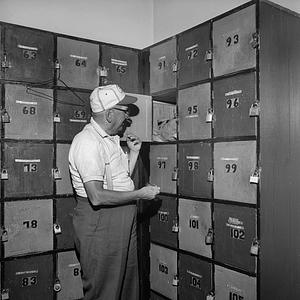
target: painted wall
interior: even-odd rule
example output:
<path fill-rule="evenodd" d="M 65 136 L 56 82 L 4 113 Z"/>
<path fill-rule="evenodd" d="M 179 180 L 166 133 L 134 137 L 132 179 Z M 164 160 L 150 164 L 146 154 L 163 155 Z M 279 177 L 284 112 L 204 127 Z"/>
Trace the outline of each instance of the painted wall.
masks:
<path fill-rule="evenodd" d="M 153 8 L 153 39 L 154 43 L 176 34 L 204 22 L 244 3 L 249 2 L 249 0 L 176 0 L 153 0 L 154 5 Z M 300 13 L 300 0 L 275 0 L 274 2 Z"/>
<path fill-rule="evenodd" d="M 121 45 L 137 48 L 144 48 L 153 42 L 153 0 L 89 0 L 85 1 L 79 0 L 0 0 L 0 20 L 2 21 L 69 35 Z"/>

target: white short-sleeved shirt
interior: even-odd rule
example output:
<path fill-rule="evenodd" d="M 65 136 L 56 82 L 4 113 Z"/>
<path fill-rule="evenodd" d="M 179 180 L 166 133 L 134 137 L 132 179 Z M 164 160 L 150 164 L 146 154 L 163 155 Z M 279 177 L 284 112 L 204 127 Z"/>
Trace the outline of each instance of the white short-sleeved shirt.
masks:
<path fill-rule="evenodd" d="M 72 183 L 77 195 L 83 197 L 87 197 L 87 196 L 83 183 L 94 180 L 103 181 L 103 187 L 107 190 L 107 184 L 105 168 L 105 161 L 109 159 L 112 176 L 113 190 L 118 191 L 130 191 L 134 190 L 134 184 L 129 175 L 128 162 L 128 158 L 120 146 L 120 141 L 118 136 L 109 136 L 91 117 L 91 122 L 85 126 L 83 130 L 74 137 L 69 152 L 69 168 L 71 175 Z M 103 142 L 104 142 L 106 146 L 104 150 Z"/>

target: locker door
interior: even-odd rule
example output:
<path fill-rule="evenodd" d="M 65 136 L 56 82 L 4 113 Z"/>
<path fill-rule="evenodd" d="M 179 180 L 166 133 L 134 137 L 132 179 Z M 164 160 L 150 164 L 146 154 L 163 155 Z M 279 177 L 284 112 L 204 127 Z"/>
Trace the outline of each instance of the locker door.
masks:
<path fill-rule="evenodd" d="M 174 38 L 157 45 L 150 48 L 150 92 L 151 94 L 162 91 L 168 90 L 176 87 L 176 73 L 174 70 L 174 63 L 176 63 L 176 39 Z"/>
<path fill-rule="evenodd" d="M 174 279 L 177 280 L 177 252 L 151 243 L 150 250 L 150 285 L 151 289 L 173 300 L 177 300 L 177 287 L 175 284 Z"/>
<path fill-rule="evenodd" d="M 210 244 L 206 244 L 206 237 L 209 233 L 209 231 L 212 227 L 211 212 L 211 204 L 206 202 L 195 201 L 187 199 L 179 199 L 179 248 L 190 252 L 211 258 L 212 257 L 211 246 Z"/>
<path fill-rule="evenodd" d="M 206 60 L 206 53 L 210 48 L 210 23 L 206 23 L 192 30 L 187 31 L 178 36 L 178 54 L 180 67 L 178 73 L 178 82 L 180 86 L 202 80 L 210 78 L 210 69 L 211 63 Z"/>
<path fill-rule="evenodd" d="M 170 197 L 159 195 L 160 205 L 158 209 L 157 214 L 152 217 L 150 221 L 150 229 L 151 240 L 171 247 L 177 248 L 177 229 L 178 225 L 177 208 L 177 199 L 174 197 Z"/>
<path fill-rule="evenodd" d="M 56 219 L 55 224 L 58 225 L 60 230 L 57 231 L 55 235 L 56 237 L 56 245 L 57 249 L 65 249 L 74 248 L 73 231 L 72 219 L 73 209 L 75 208 L 76 204 L 76 200 L 72 197 L 68 198 L 62 198 L 56 199 Z"/>
<path fill-rule="evenodd" d="M 77 92 L 76 90 L 76 95 L 70 91 L 62 90 L 57 90 L 57 103 L 56 112 L 60 118 L 56 123 L 56 140 L 64 140 L 71 141 L 76 134 L 88 123 L 91 115 L 90 110 L 89 100 L 90 92 Z"/>
<path fill-rule="evenodd" d="M 206 123 L 206 117 L 208 109 L 211 107 L 210 102 L 210 82 L 205 84 L 199 85 L 188 88 L 187 89 L 179 90 L 178 95 L 178 106 L 179 128 L 179 140 L 204 139 L 211 138 L 211 123 Z"/>
<path fill-rule="evenodd" d="M 10 142 L 6 142 L 4 145 L 4 169 L 6 169 L 8 174 L 8 179 L 4 181 L 4 196 L 7 197 L 36 196 L 49 195 L 53 193 L 53 179 L 52 175 L 53 153 L 53 145 L 49 144 L 41 144 Z"/>
<path fill-rule="evenodd" d="M 152 140 L 152 98 L 151 96 L 136 94 L 128 94 L 137 98 L 137 100 L 134 104 L 139 108 L 139 112 L 138 115 L 131 117 L 132 121 L 132 123 L 130 127 L 126 129 L 123 140 L 125 140 L 125 138 L 128 133 L 132 133 L 136 135 L 144 142 L 151 142 Z"/>
<path fill-rule="evenodd" d="M 155 293 L 152 291 L 150 291 L 150 300 L 165 300 L 166 298 L 160 295 Z"/>
<path fill-rule="evenodd" d="M 113 83 L 117 84 L 126 92 L 139 93 L 139 78 L 138 53 L 136 50 L 108 45 L 101 45 L 101 56 L 102 66 L 108 69 L 107 83 Z"/>
<path fill-rule="evenodd" d="M 256 118 L 248 116 L 251 105 L 256 101 L 256 88 L 255 73 L 250 73 L 248 74 L 239 75 L 225 79 L 219 80 L 214 83 L 214 111 L 215 115 L 214 134 L 215 137 L 224 137 L 245 136 L 256 135 Z"/>
<path fill-rule="evenodd" d="M 179 147 L 179 169 L 178 173 L 179 181 L 179 191 L 180 195 L 197 197 L 204 198 L 211 198 L 211 182 L 208 182 L 208 174 L 212 167 L 211 150 L 211 145 L 208 143 L 198 143 L 180 144 Z"/>
<path fill-rule="evenodd" d="M 256 51 L 251 45 L 253 35 L 256 31 L 255 18 L 255 4 L 214 22 L 213 25 L 213 68 L 214 76 L 218 76 L 246 69 L 255 67 L 256 63 Z"/>
<path fill-rule="evenodd" d="M 216 143 L 214 149 L 214 198 L 254 204 L 256 203 L 256 198 L 257 184 L 250 184 L 250 176 L 254 173 L 256 166 L 256 141 L 239 141 L 237 142 L 232 142 Z"/>
<path fill-rule="evenodd" d="M 9 80 L 29 82 L 42 82 L 49 81 L 49 83 L 53 83 L 54 75 L 54 65 L 53 61 L 54 45 L 54 36 L 50 33 L 27 28 L 18 27 L 18 26 L 6 24 L 5 27 L 5 50 L 7 54 L 7 61 L 10 67 L 5 68 L 5 79 Z"/>
<path fill-rule="evenodd" d="M 79 299 L 83 298 L 83 289 L 81 277 L 81 271 L 80 264 L 76 256 L 75 251 L 68 252 L 62 252 L 57 254 L 57 276 L 59 281 L 61 285 L 61 290 L 57 294 L 57 300 L 70 300 Z"/>
<path fill-rule="evenodd" d="M 0 25 L 0 56 L 2 61 L 4 57 L 3 56 L 3 51 L 4 46 L 2 42 L 2 38 L 3 34 L 2 33 L 3 27 L 4 26 Z M 4 70 L 5 69 L 1 68 L 0 73 L 0 79 L 3 79 L 4 77 Z"/>
<path fill-rule="evenodd" d="M 179 253 L 179 283 L 178 291 L 179 299 L 200 300 L 206 300 L 207 295 L 211 292 L 212 288 L 212 265 L 209 263 L 198 258 L 193 257 L 189 255 Z"/>
<path fill-rule="evenodd" d="M 237 299 L 250 300 L 256 300 L 256 279 L 247 275 L 242 274 L 222 267 L 215 265 L 215 300 L 221 300 L 228 299 L 233 300 Z"/>
<path fill-rule="evenodd" d="M 48 199 L 42 200 L 13 201 L 4 203 L 4 226 L 8 233 L 8 241 L 4 242 L 4 247 L 5 257 L 15 256 L 18 255 L 48 251 L 53 249 L 53 217 L 52 200 Z"/>
<path fill-rule="evenodd" d="M 250 251 L 252 243 L 256 238 L 256 211 L 252 208 L 220 204 L 215 204 L 214 209 L 214 225 L 215 243 L 214 241 L 215 249 L 215 259 L 220 262 L 234 267 L 239 268 L 252 273 L 256 272 L 256 257 L 250 254 Z"/>
<path fill-rule="evenodd" d="M 43 255 L 41 256 L 36 256 L 25 258 L 20 258 L 13 260 L 4 262 L 4 280 L 3 287 L 8 297 L 3 299 L 18 300 L 38 299 L 49 300 L 53 300 L 53 259 L 51 255 Z"/>
<path fill-rule="evenodd" d="M 57 160 L 56 164 L 60 174 L 60 179 L 55 180 L 56 186 L 56 194 L 72 194 L 73 192 L 69 171 L 68 159 L 68 155 L 70 146 L 70 144 L 57 144 L 57 155 L 56 160 Z"/>
<path fill-rule="evenodd" d="M 166 193 L 176 194 L 176 180 L 175 175 L 177 170 L 176 149 L 176 144 L 170 144 L 168 145 L 150 145 L 150 183 L 158 185 L 160 187 L 160 191 Z"/>
<path fill-rule="evenodd" d="M 177 121 L 176 104 L 165 103 L 156 101 L 153 101 L 153 121 L 152 136 L 152 140 L 156 142 L 160 142 L 177 141 Z"/>
<path fill-rule="evenodd" d="M 18 139 L 53 139 L 53 90 L 49 89 L 33 88 L 20 85 L 6 84 L 5 87 L 5 108 L 10 117 L 10 123 L 4 123 L 5 127 L 5 138 Z"/>
<path fill-rule="evenodd" d="M 56 83 L 60 86 L 65 86 L 63 82 L 68 86 L 78 88 L 93 89 L 98 86 L 99 80 L 97 70 L 99 63 L 99 44 L 91 43 L 73 39 L 58 37 L 57 40 L 57 56 L 60 67 L 59 72 L 60 76 L 58 77 L 63 81 L 62 83 L 59 79 Z"/>

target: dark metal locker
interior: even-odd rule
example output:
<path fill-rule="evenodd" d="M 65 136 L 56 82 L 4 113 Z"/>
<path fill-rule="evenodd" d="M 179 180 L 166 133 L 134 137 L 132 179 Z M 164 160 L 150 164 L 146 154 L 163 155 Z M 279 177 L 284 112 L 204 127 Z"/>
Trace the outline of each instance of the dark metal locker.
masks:
<path fill-rule="evenodd" d="M 91 43 L 69 38 L 59 37 L 57 39 L 57 58 L 59 65 L 57 85 L 62 86 L 68 85 L 67 86 L 76 88 L 93 89 L 99 85 L 99 77 L 98 73 L 99 59 L 99 45 L 95 43 Z"/>
<path fill-rule="evenodd" d="M 179 140 L 206 139 L 211 138 L 211 123 L 206 122 L 207 111 L 211 108 L 210 83 L 203 84 L 184 89 L 178 91 L 178 110 L 179 132 Z"/>
<path fill-rule="evenodd" d="M 210 23 L 206 23 L 201 25 L 194 29 L 187 31 L 183 33 L 178 36 L 178 56 L 179 60 L 178 81 L 179 86 L 203 80 L 210 78 L 210 71 L 211 63 L 207 56 L 207 51 L 211 50 L 210 39 Z"/>
<path fill-rule="evenodd" d="M 256 78 L 255 73 L 247 73 L 249 74 L 238 75 L 228 78 L 216 81 L 214 84 L 214 112 L 215 116 L 214 129 L 214 137 L 228 137 L 247 136 L 256 135 L 257 125 L 257 118 L 254 116 L 250 116 L 250 109 L 252 105 L 256 103 Z"/>
<path fill-rule="evenodd" d="M 5 138 L 18 139 L 53 139 L 53 90 L 51 89 L 34 88 L 27 86 L 11 84 L 5 84 L 5 109 L 9 116 L 9 122 L 4 123 L 5 129 Z"/>
<path fill-rule="evenodd" d="M 211 172 L 212 164 L 211 144 L 207 143 L 197 142 L 195 143 L 179 144 L 179 167 L 178 165 L 179 194 L 185 196 L 191 196 L 203 198 L 211 198 L 211 187 L 212 183 L 208 181 L 210 170 Z"/>
<path fill-rule="evenodd" d="M 90 101 L 89 99 L 90 93 L 76 91 L 75 94 L 70 91 L 64 90 L 57 90 L 56 109 L 54 114 L 54 118 L 56 130 L 56 140 L 64 140 L 71 141 L 76 134 L 89 122 L 91 114 L 90 109 Z"/>
<path fill-rule="evenodd" d="M 217 265 L 215 267 L 215 300 L 222 300 L 226 299 L 233 300 L 257 300 L 256 287 L 256 278 L 221 267 Z"/>
<path fill-rule="evenodd" d="M 72 218 L 73 210 L 76 205 L 76 200 L 72 197 L 68 198 L 59 198 L 55 200 L 56 206 L 56 218 L 54 226 L 54 231 L 56 239 L 56 249 L 65 249 L 74 248 L 73 227 L 72 222 Z"/>
<path fill-rule="evenodd" d="M 69 251 L 67 252 L 61 252 L 57 254 L 57 278 L 60 284 L 61 288 L 57 293 L 57 300 L 78 299 L 83 299 L 83 289 L 81 277 L 81 269 L 80 264 L 76 256 L 75 251 Z"/>
<path fill-rule="evenodd" d="M 178 297 L 179 299 L 202 300 L 207 300 L 207 296 L 212 290 L 212 275 L 213 273 L 212 268 L 212 264 L 210 263 L 186 254 L 179 253 L 179 278 Z"/>
<path fill-rule="evenodd" d="M 15 197 L 36 196 L 40 196 L 53 194 L 53 178 L 52 174 L 53 162 L 53 144 L 32 143 L 4 142 L 4 169 L 7 173 L 7 179 L 3 179 L 4 185 L 4 197 Z"/>
<path fill-rule="evenodd" d="M 157 213 L 151 218 L 150 223 L 150 232 L 151 240 L 167 246 L 177 248 L 178 227 L 177 204 L 177 200 L 175 197 L 171 197 L 159 195 L 156 200 L 157 205 L 159 205 Z"/>
<path fill-rule="evenodd" d="M 106 80 L 107 80 L 106 84 L 114 83 L 119 85 L 125 92 L 135 93 L 139 93 L 139 62 L 138 51 L 136 50 L 125 48 L 108 45 L 101 45 L 101 65 L 107 69 L 107 75 Z"/>
<path fill-rule="evenodd" d="M 4 262 L 4 277 L 2 289 L 2 299 L 21 300 L 35 299 L 52 300 L 54 295 L 53 294 L 53 259 L 51 255 L 42 255 L 40 256 L 36 256 L 24 258 L 20 258 Z"/>
<path fill-rule="evenodd" d="M 5 70 L 5 79 L 14 81 L 33 82 L 45 82 L 47 81 L 53 85 L 54 73 L 54 60 L 53 56 L 54 52 L 54 34 L 27 28 L 20 27 L 15 25 L 5 24 L 4 29 L 5 34 L 4 36 L 5 42 L 4 46 L 6 55 L 3 59 L 3 61 L 6 65 Z"/>
<path fill-rule="evenodd" d="M 7 241 L 4 242 L 4 256 L 7 257 L 40 252 L 49 251 L 53 249 L 53 218 L 52 199 L 44 199 L 42 200 L 12 201 L 4 203 L 4 227 L 7 232 Z"/>
<path fill-rule="evenodd" d="M 176 40 L 177 39 L 173 38 L 150 48 L 150 93 L 153 94 L 159 92 L 168 90 L 176 87 L 176 81 L 177 75 L 176 70 L 177 66 L 176 53 Z"/>
<path fill-rule="evenodd" d="M 256 50 L 253 43 L 255 32 L 256 34 L 256 16 L 255 5 L 252 5 L 213 22 L 213 67 L 214 77 L 239 71 L 245 69 L 256 67 Z"/>
<path fill-rule="evenodd" d="M 215 259 L 219 262 L 241 269 L 248 272 L 255 273 L 256 271 L 256 257 L 250 253 L 253 242 L 257 240 L 256 229 L 256 210 L 252 208 L 221 204 L 218 203 L 214 205 L 214 238 Z"/>

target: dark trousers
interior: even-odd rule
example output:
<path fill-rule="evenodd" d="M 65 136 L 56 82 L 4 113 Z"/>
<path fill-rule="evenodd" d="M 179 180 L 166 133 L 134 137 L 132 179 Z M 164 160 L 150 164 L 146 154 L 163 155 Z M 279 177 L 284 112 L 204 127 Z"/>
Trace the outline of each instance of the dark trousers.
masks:
<path fill-rule="evenodd" d="M 137 300 L 139 292 L 138 277 L 137 252 L 136 227 L 136 205 L 115 206 L 106 208 L 94 209 L 90 204 L 86 198 L 77 197 L 78 202 L 73 214 L 73 224 L 75 236 L 75 245 L 82 271 L 82 277 L 84 293 L 84 300 Z"/>

